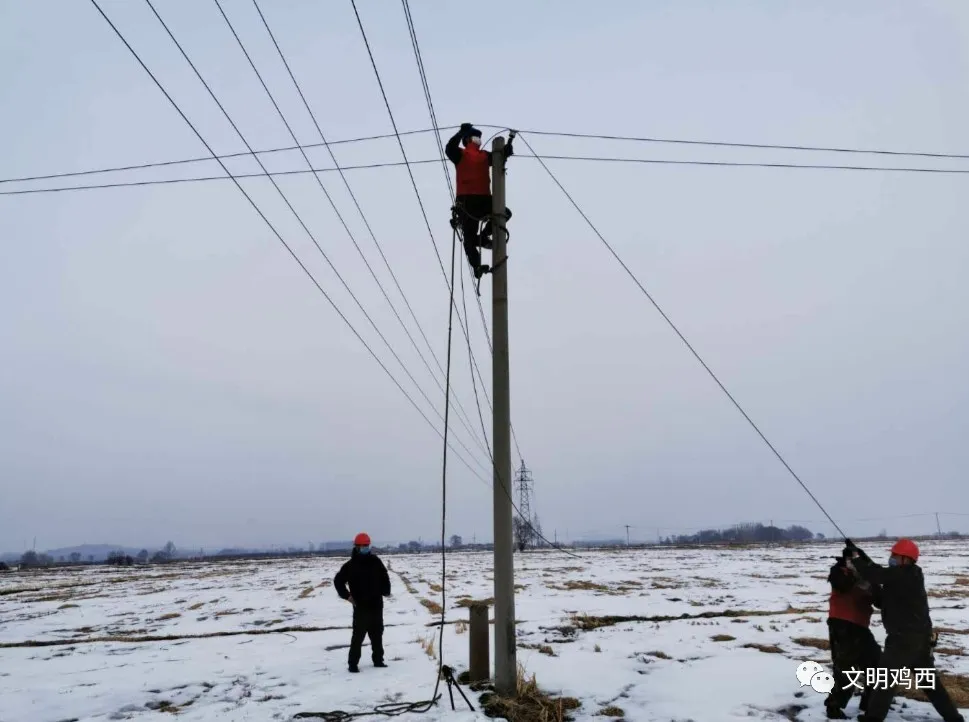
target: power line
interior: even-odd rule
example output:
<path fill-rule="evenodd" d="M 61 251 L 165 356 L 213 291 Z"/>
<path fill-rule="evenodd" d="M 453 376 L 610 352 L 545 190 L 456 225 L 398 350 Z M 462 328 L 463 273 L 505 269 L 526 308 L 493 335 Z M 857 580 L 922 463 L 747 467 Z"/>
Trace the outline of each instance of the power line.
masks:
<path fill-rule="evenodd" d="M 844 533 L 796 473 L 731 394 L 702 358 L 657 303 L 636 276 L 623 261 L 544 162 L 538 159 L 551 178 L 622 267 L 681 340 L 721 389 L 783 465 L 814 502 L 839 533 L 846 537 Z M 530 150 L 535 153 L 527 139 L 519 135 Z"/>
<path fill-rule="evenodd" d="M 969 154 L 871 149 L 863 149 L 839 147 L 829 147 L 802 145 L 791 145 L 713 141 L 651 137 L 644 137 L 545 131 L 523 129 L 519 132 L 537 135 L 616 141 L 623 141 L 660 144 L 675 144 L 753 149 L 786 150 L 857 154 L 869 154 L 908 157 L 963 159 L 969 159 Z"/>
<path fill-rule="evenodd" d="M 435 426 L 366 342 L 300 259 L 250 196 L 236 179 L 232 178 L 236 186 L 253 208 L 331 306 L 363 345 L 378 364 L 435 432 L 443 437 L 442 433 Z M 175 101 L 113 22 L 105 13 L 96 0 L 91 0 L 93 5 L 141 66 L 214 158 L 218 158 L 211 147 Z M 476 477 L 487 483 L 470 465 L 464 458 L 451 447 L 455 454 Z M 219 161 L 227 175 L 231 176 L 229 170 Z"/>
<path fill-rule="evenodd" d="M 496 475 L 500 484 L 504 490 L 515 510 L 533 533 L 554 548 L 558 547 L 548 541 L 540 532 L 534 529 L 530 516 L 530 512 L 524 512 L 515 505 L 510 487 L 497 468 L 495 462 L 485 426 L 480 403 L 477 392 L 477 385 L 474 379 L 474 372 L 477 368 L 472 349 L 469 334 L 466 330 L 465 334 L 469 356 L 469 361 L 472 367 L 471 372 L 472 381 L 479 418 L 486 445 L 488 446 L 487 452 L 491 460 Z M 422 84 L 429 113 L 432 123 L 437 131 L 438 126 L 428 82 L 410 9 L 409 0 L 402 0 L 403 7 Z M 445 173 L 449 194 L 453 202 L 455 197 L 451 182 L 451 178 L 444 153 L 440 143 L 440 137 L 438 136 L 438 148 Z M 475 295 L 481 317 L 482 325 L 488 341 L 489 348 L 493 352 L 492 342 L 488 331 L 480 298 Z M 464 288 L 464 278 L 462 274 L 461 278 L 462 288 L 462 302 L 466 320 L 467 312 Z M 509 427 L 521 460 L 521 452 L 513 427 L 509 422 Z M 456 246 L 457 232 L 455 228 L 452 240 L 452 255 Z M 452 267 L 452 304 L 453 302 L 453 265 Z M 487 393 L 482 379 L 483 390 L 487 399 Z M 488 400 L 489 406 L 493 412 L 490 400 Z M 390 110 L 389 102 L 387 103 L 388 112 Z M 360 23 L 361 31 L 363 31 L 362 23 Z M 384 95 L 385 103 L 388 98 Z M 374 62 L 374 70 L 377 70 Z"/>
<path fill-rule="evenodd" d="M 595 134 L 524 129 L 525 133 L 542 136 L 664 144 L 676 144 L 757 149 L 808 151 L 854 154 L 870 154 L 900 157 L 915 157 L 945 159 L 968 159 L 969 155 L 964 154 L 830 147 L 726 142 Z M 147 169 L 179 165 L 210 162 L 214 158 L 195 157 L 183 159 L 48 174 L 0 179 L 0 184 L 55 179 L 105 173 Z M 255 151 L 257 155 L 316 148 L 344 144 L 353 144 L 413 135 L 436 133 L 443 129 L 451 130 L 459 126 L 452 125 L 439 128 L 426 128 L 336 140 L 299 146 L 286 146 Z M 215 159 L 225 159 L 249 156 L 251 152 L 239 152 L 229 154 L 217 155 Z M 509 126 L 479 124 L 481 128 L 506 129 Z M 410 161 L 414 163 L 432 161 Z"/>
<path fill-rule="evenodd" d="M 398 131 L 396 121 L 378 69 L 359 13 L 354 0 L 350 0 L 378 86 L 396 136 L 408 174 L 436 256 L 453 304 L 454 291 L 448 279 L 420 193 L 411 167 L 412 163 L 408 160 L 401 137 Z M 470 342 L 466 319 L 462 319 L 458 311 L 458 322 L 466 339 Z"/>
<path fill-rule="evenodd" d="M 720 161 L 684 160 L 589 156 L 557 155 L 527 156 L 520 157 L 533 157 L 538 160 L 562 160 L 619 163 L 669 165 L 710 166 L 751 168 L 798 169 L 805 170 L 839 170 L 862 171 L 920 173 L 941 174 L 969 174 L 969 169 L 919 168 L 915 167 L 859 166 L 824 164 L 810 164 Z"/>
<path fill-rule="evenodd" d="M 0 179 L 0 184 L 64 178 L 105 173 L 139 170 L 200 163 L 250 156 L 254 154 L 261 155 L 324 147 L 346 144 L 352 144 L 394 138 L 394 134 L 375 135 L 292 146 L 287 146 L 253 151 L 245 151 L 208 157 L 197 157 L 175 160 L 110 167 L 13 178 Z M 400 131 L 401 136 L 415 135 L 435 132 L 434 128 Z"/>
<path fill-rule="evenodd" d="M 321 181 L 318 174 L 313 174 L 318 186 L 329 202 L 351 241 L 414 348 L 430 375 L 443 394 L 444 389 L 423 353 L 417 344 L 372 268 L 350 229 Z M 224 20 L 295 144 L 299 145 L 299 141 L 245 46 L 225 12 L 219 0 L 214 0 Z M 278 52 L 324 143 L 325 138 L 313 113 L 282 52 L 258 5 L 254 0 L 254 4 Z M 344 174 L 340 173 L 348 191 L 395 281 L 396 277 L 374 236 L 371 228 Z M 465 411 L 463 419 L 459 414 L 458 419 L 481 450 L 485 450 L 480 440 L 472 428 Z M 433 355 L 433 350 L 419 322 L 411 309 L 412 316 Z M 313 167 L 304 149 L 299 148 L 308 168 Z M 408 308 L 412 308 L 399 283 L 396 284 Z M 331 158 L 338 171 L 341 170 L 331 149 Z M 444 375 L 444 370 L 438 361 L 438 367 Z"/>
<path fill-rule="evenodd" d="M 239 179 L 262 178 L 301 175 L 334 172 L 344 172 L 350 170 L 368 170 L 404 166 L 405 162 L 383 162 L 378 163 L 344 166 L 337 168 L 315 168 L 304 170 L 277 171 L 239 174 L 219 176 L 197 176 L 185 178 L 164 179 L 66 186 L 51 188 L 29 189 L 10 191 L 0 191 L 0 195 L 23 195 L 85 190 L 96 190 L 131 187 L 229 180 L 233 178 Z M 438 163 L 437 159 L 409 161 L 412 165 Z"/>
<path fill-rule="evenodd" d="M 350 0 L 352 5 L 358 24 L 384 103 L 389 115 L 409 176 L 437 258 L 446 283 L 447 285 L 447 276 L 422 200 L 398 130 L 388 98 L 385 90 L 361 19 L 354 0 Z"/>
<path fill-rule="evenodd" d="M 436 134 L 437 145 L 445 175 L 449 195 L 453 205 L 455 196 L 447 160 L 441 143 L 440 132 L 417 35 L 410 7 L 409 0 L 401 0 L 421 81 L 430 118 Z M 474 357 L 469 333 L 465 333 L 470 362 L 472 366 L 471 375 L 474 394 L 479 416 L 482 422 L 482 428 L 487 444 L 487 434 L 484 425 L 474 374 L 476 370 L 480 380 L 480 370 Z M 490 351 L 494 351 L 480 298 L 476 294 L 474 298 L 478 306 L 481 323 Z M 510 428 L 520 462 L 523 457 L 514 427 L 512 424 Z M 464 277 L 462 274 L 461 278 L 462 290 L 462 303 L 465 320 L 467 319 L 467 309 L 465 300 Z M 482 379 L 482 389 L 489 407 L 493 409 Z M 466 265 L 466 270 L 469 278 L 473 278 L 473 271 Z"/>
<path fill-rule="evenodd" d="M 271 178 L 272 184 L 308 236 L 375 331 L 423 397 L 443 422 L 444 417 L 431 400 L 378 327 L 324 251 L 315 237 L 275 180 Z M 153 5 L 152 0 L 145 1 L 183 57 L 192 69 L 236 133 L 249 150 L 252 150 L 247 140 L 210 87 L 196 66 Z M 343 219 L 329 195 L 324 188 L 324 193 L 342 223 Z M 477 464 L 477 458 L 459 438 L 458 442 L 470 455 Z M 260 159 L 256 158 L 264 172 L 268 172 Z M 473 440 L 475 435 L 469 431 Z"/>
<path fill-rule="evenodd" d="M 962 175 L 969 174 L 969 169 L 943 169 L 903 167 L 820 165 L 773 163 L 754 163 L 719 161 L 679 160 L 591 156 L 516 154 L 515 159 L 579 161 L 649 165 L 647 164 L 723 167 L 805 170 L 834 170 Z M 0 195 L 25 195 L 84 190 L 96 190 L 116 188 L 227 180 L 228 176 L 201 176 L 187 178 L 135 181 L 7 191 L 0 191 Z M 335 168 L 315 168 L 311 170 L 296 170 L 238 174 L 233 177 L 244 179 L 354 170 L 364 170 L 438 163 L 438 158 L 396 162 L 392 161 Z"/>

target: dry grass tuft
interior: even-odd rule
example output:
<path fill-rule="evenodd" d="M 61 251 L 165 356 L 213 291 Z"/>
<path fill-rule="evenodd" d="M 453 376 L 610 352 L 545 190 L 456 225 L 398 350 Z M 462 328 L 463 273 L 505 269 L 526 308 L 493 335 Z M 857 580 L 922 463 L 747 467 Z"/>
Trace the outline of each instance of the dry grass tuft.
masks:
<path fill-rule="evenodd" d="M 436 602 L 426 598 L 422 598 L 420 601 L 423 606 L 429 610 L 429 612 L 435 615 L 440 615 L 443 610 L 441 606 Z"/>
<path fill-rule="evenodd" d="M 762 652 L 778 654 L 784 654 L 784 650 L 776 645 L 767 645 L 756 643 L 745 643 L 741 647 L 756 649 Z"/>
<path fill-rule="evenodd" d="M 568 713 L 581 707 L 581 701 L 572 697 L 554 697 L 540 689 L 534 675 L 527 677 L 523 667 L 519 665 L 517 683 L 517 695 L 515 699 L 508 699 L 491 692 L 482 696 L 481 701 L 484 713 L 490 717 L 500 717 L 510 722 L 569 722 L 573 719 Z"/>
<path fill-rule="evenodd" d="M 927 591 L 927 596 L 937 598 L 960 598 L 969 597 L 969 587 L 953 586 L 954 587 L 942 588 L 935 588 Z"/>
<path fill-rule="evenodd" d="M 673 658 L 662 651 L 652 651 L 647 653 L 648 656 L 652 656 L 661 659 L 667 660 L 671 660 Z"/>
<path fill-rule="evenodd" d="M 956 585 L 965 586 L 969 586 L 969 577 L 964 576 L 960 576 L 955 579 L 953 583 Z"/>
<path fill-rule="evenodd" d="M 797 608 L 789 605 L 787 609 L 779 611 L 769 610 L 737 610 L 729 609 L 722 611 L 709 611 L 693 614 L 646 616 L 594 616 L 586 614 L 573 614 L 570 618 L 574 628 L 584 631 L 588 631 L 617 624 L 633 622 L 665 622 L 685 620 L 771 616 L 794 614 L 803 614 L 812 610 Z"/>
<path fill-rule="evenodd" d="M 59 606 L 57 610 L 62 610 L 72 608 L 79 608 L 79 605 L 71 603 L 66 603 Z"/>
<path fill-rule="evenodd" d="M 195 604 L 194 604 L 189 607 L 188 608 L 189 611 L 194 611 L 199 609 L 204 606 L 205 602 L 199 602 Z"/>
<path fill-rule="evenodd" d="M 737 638 L 728 634 L 718 634 L 711 637 L 712 641 L 719 642 L 733 641 Z"/>
<path fill-rule="evenodd" d="M 494 606 L 494 598 L 481 599 L 477 600 L 465 597 L 458 599 L 455 606 L 465 608 L 469 608 L 475 605 L 482 604 L 489 606 Z"/>
<path fill-rule="evenodd" d="M 597 653 L 601 653 L 602 650 L 599 644 L 595 644 L 594 648 L 594 652 Z"/>
<path fill-rule="evenodd" d="M 622 718 L 626 715 L 623 709 L 613 705 L 610 705 L 597 712 L 595 716 L 604 716 L 618 718 Z"/>
<path fill-rule="evenodd" d="M 933 629 L 940 634 L 967 635 L 969 635 L 969 629 L 960 629 L 949 627 L 945 627 L 937 626 Z"/>
<path fill-rule="evenodd" d="M 166 613 L 157 618 L 155 621 L 164 621 L 174 619 L 181 617 L 181 613 Z"/>
<path fill-rule="evenodd" d="M 561 584 L 547 584 L 546 586 L 550 589 L 558 591 L 595 591 L 607 593 L 611 591 L 610 587 L 605 585 L 586 580 L 567 580 Z"/>
<path fill-rule="evenodd" d="M 431 658 L 435 658 L 436 651 L 435 648 L 435 642 L 433 633 L 426 637 L 419 637 L 417 640 L 424 652 Z"/>
<path fill-rule="evenodd" d="M 967 653 L 964 649 L 957 647 L 937 647 L 933 649 L 935 654 L 939 654 L 949 656 L 963 656 Z"/>
<path fill-rule="evenodd" d="M 829 640 L 821 638 L 809 637 L 799 637 L 791 639 L 791 641 L 801 646 L 810 647 L 826 651 L 830 649 L 830 645 Z"/>
<path fill-rule="evenodd" d="M 408 577 L 403 574 L 399 572 L 397 573 L 404 585 L 407 591 L 411 594 L 417 596 L 417 591 L 411 583 Z"/>
<path fill-rule="evenodd" d="M 315 588 L 311 585 L 304 588 L 299 595 L 300 599 L 306 598 L 312 594 Z"/>
<path fill-rule="evenodd" d="M 439 584 L 433 583 L 429 583 L 428 587 L 429 585 L 430 590 L 436 593 L 440 593 L 444 590 L 443 589 Z"/>

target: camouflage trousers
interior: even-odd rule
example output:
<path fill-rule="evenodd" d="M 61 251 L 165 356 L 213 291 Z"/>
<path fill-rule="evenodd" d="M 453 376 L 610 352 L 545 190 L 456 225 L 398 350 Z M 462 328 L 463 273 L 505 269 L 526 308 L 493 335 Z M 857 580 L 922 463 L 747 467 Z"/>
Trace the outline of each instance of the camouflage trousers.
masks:
<path fill-rule="evenodd" d="M 930 636 L 926 634 L 903 635 L 889 634 L 886 640 L 884 652 L 876 664 L 877 669 L 896 670 L 908 669 L 912 688 L 921 688 L 930 702 L 945 722 L 962 722 L 963 718 L 958 711 L 944 686 L 936 669 Z M 887 685 L 883 681 L 872 691 L 865 719 L 880 722 L 885 719 L 895 694 L 895 687 Z M 933 670 L 935 679 L 916 682 L 916 669 L 922 675 L 924 670 Z"/>

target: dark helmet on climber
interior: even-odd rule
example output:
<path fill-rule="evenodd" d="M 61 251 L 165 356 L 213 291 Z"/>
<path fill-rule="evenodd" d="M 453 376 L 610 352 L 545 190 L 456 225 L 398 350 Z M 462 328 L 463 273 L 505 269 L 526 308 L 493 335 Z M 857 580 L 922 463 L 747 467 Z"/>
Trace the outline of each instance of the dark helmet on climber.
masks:
<path fill-rule="evenodd" d="M 463 124 L 461 130 L 462 135 L 461 137 L 463 146 L 466 147 L 472 143 L 479 147 L 482 142 L 482 131 L 468 124 Z"/>

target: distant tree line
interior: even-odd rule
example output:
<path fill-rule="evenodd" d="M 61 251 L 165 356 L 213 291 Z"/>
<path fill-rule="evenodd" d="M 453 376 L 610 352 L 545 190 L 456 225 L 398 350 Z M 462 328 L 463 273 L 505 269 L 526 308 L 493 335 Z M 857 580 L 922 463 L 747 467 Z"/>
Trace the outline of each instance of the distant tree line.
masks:
<path fill-rule="evenodd" d="M 678 535 L 668 536 L 660 542 L 665 545 L 731 543 L 800 542 L 825 539 L 823 534 L 815 534 L 803 526 L 793 525 L 785 529 L 760 523 L 743 523 L 724 529 L 706 529 L 690 535 Z"/>

